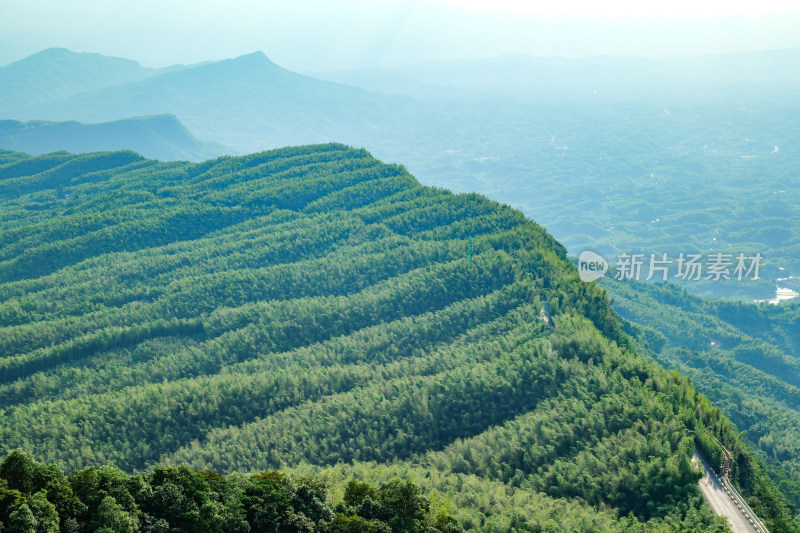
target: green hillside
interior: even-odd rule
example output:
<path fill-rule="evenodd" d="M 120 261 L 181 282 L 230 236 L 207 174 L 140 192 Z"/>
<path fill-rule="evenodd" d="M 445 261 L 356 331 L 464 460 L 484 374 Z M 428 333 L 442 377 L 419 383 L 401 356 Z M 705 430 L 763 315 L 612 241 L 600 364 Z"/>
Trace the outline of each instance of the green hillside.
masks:
<path fill-rule="evenodd" d="M 675 368 L 685 375 L 731 419 L 744 434 L 745 440 L 758 450 L 769 466 L 770 473 L 796 505 L 800 505 L 800 343 L 800 304 L 760 305 L 697 298 L 672 285 L 639 283 L 627 281 L 606 280 L 602 283 L 614 294 L 614 306 L 630 323 L 630 332 L 652 352 L 653 357 L 667 368 Z"/>
<path fill-rule="evenodd" d="M 128 472 L 153 471 L 157 463 L 226 473 L 286 470 L 298 478 L 309 474 L 330 484 L 332 506 L 344 497 L 347 480 L 364 479 L 374 484 L 412 478 L 430 499 L 450 509 L 467 530 L 671 531 L 722 530 L 697 489 L 698 469 L 689 461 L 696 446 L 715 463 L 722 457 L 712 433 L 738 456 L 733 479 L 771 531 L 798 531 L 789 506 L 730 422 L 686 381 L 637 355 L 599 286 L 581 283 L 561 244 L 519 212 L 474 194 L 459 195 L 418 184 L 402 166 L 382 164 L 364 150 L 331 144 L 290 148 L 199 163 L 149 161 L 132 152 L 30 155 L 6 151 L 0 153 L 0 453 L 20 449 L 68 471 L 111 463 Z"/>
<path fill-rule="evenodd" d="M 10 120 L 0 120 L 0 148 L 37 155 L 63 150 L 76 153 L 130 149 L 149 158 L 163 160 L 182 160 L 199 161 L 232 152 L 219 144 L 203 141 L 192 135 L 174 115 L 159 115 L 133 118 L 98 124 L 85 124 L 72 121 L 65 122 L 32 121 L 24 123 Z"/>

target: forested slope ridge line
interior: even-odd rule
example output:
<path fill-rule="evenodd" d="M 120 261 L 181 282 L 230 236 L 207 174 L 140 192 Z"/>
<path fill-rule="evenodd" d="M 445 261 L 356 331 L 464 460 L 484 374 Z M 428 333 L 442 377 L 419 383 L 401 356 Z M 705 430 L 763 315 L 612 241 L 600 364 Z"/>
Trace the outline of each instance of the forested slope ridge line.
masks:
<path fill-rule="evenodd" d="M 626 329 L 663 367 L 676 369 L 686 376 L 724 412 L 744 434 L 744 440 L 756 449 L 767 464 L 769 473 L 795 505 L 800 505 L 800 435 L 798 429 L 800 423 L 800 305 L 791 303 L 778 306 L 698 298 L 675 286 L 667 284 L 646 284 L 629 281 L 623 282 L 608 279 L 602 283 L 614 296 L 614 307 L 627 321 Z"/>
<path fill-rule="evenodd" d="M 739 487 L 772 531 L 798 531 L 791 506 L 769 481 L 745 444 L 735 447 L 735 428 L 690 384 L 638 355 L 601 288 L 581 282 L 563 247 L 542 228 L 513 209 L 480 196 L 421 186 L 402 166 L 382 164 L 365 151 L 329 143 L 198 162 L 152 162 L 132 152 L 30 155 L 0 151 L 0 453 L 20 449 L 68 471 L 111 463 L 128 472 L 151 471 L 159 464 L 228 472 L 313 469 L 336 480 L 377 476 L 410 478 L 456 503 L 455 517 L 470 530 L 553 530 L 565 511 L 575 531 L 661 531 L 724 530 L 698 492 L 699 470 L 690 463 L 695 446 L 714 458 L 709 432 L 741 454 Z"/>

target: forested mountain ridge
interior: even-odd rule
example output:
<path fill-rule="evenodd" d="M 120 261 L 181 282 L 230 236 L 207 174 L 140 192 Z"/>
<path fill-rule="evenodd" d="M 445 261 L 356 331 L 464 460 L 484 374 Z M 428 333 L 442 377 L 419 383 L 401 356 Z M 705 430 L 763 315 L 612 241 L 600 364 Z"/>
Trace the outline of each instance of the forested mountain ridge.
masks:
<path fill-rule="evenodd" d="M 682 531 L 723 529 L 697 491 L 698 470 L 689 462 L 695 447 L 719 462 L 712 434 L 738 455 L 732 478 L 773 531 L 797 531 L 790 506 L 768 479 L 731 423 L 687 382 L 637 355 L 599 286 L 581 283 L 561 244 L 517 211 L 479 196 L 420 186 L 401 166 L 382 164 L 364 151 L 329 143 L 198 162 L 151 162 L 132 152 L 30 155 L 0 151 L 0 452 L 19 448 L 70 470 L 112 462 L 130 473 L 160 463 L 227 472 L 285 469 L 326 477 L 339 495 L 345 479 L 415 478 L 421 486 L 455 505 L 455 517 L 469 530 Z"/>
<path fill-rule="evenodd" d="M 745 440 L 762 452 L 772 476 L 796 505 L 800 503 L 800 440 L 797 429 L 800 423 L 800 305 L 788 303 L 779 306 L 705 299 L 690 295 L 680 288 L 669 284 L 645 284 L 629 280 L 605 279 L 602 284 L 614 295 L 614 307 L 627 322 L 627 329 L 665 368 L 674 368 L 687 377 L 744 432 Z"/>

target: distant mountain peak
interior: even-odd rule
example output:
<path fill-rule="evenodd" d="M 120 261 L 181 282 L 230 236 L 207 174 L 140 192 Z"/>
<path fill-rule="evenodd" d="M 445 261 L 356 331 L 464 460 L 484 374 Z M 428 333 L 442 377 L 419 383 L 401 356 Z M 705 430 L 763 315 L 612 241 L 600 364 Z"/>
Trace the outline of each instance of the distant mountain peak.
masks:
<path fill-rule="evenodd" d="M 65 48 L 47 48 L 0 69 L 0 115 L 10 118 L 40 118 L 29 115 L 25 117 L 20 111 L 46 101 L 143 79 L 156 74 L 156 70 L 142 67 L 138 62 L 124 58 L 105 56 L 97 53 L 75 52 Z"/>
<path fill-rule="evenodd" d="M 28 57 L 51 55 L 72 55 L 77 53 L 63 47 L 50 47 L 33 54 Z"/>
<path fill-rule="evenodd" d="M 51 47 L 32 54 L 3 67 L 4 68 L 12 67 L 37 62 L 43 60 L 55 59 L 78 56 L 78 53 L 77 53 L 65 48 L 57 47 Z"/>
<path fill-rule="evenodd" d="M 133 60 L 119 57 L 110 56 L 106 56 L 102 54 L 91 52 L 78 52 L 62 47 L 52 47 L 41 50 L 16 62 L 19 63 L 25 63 L 39 60 L 58 59 L 73 59 L 77 60 L 84 59 L 88 60 L 113 62 L 130 64 L 142 68 L 139 63 Z"/>
<path fill-rule="evenodd" d="M 257 66 L 268 66 L 281 68 L 277 64 L 270 60 L 266 54 L 262 51 L 256 51 L 251 53 L 242 55 L 232 59 L 221 61 L 224 62 L 232 62 Z"/>
<path fill-rule="evenodd" d="M 225 80 L 232 83 L 232 80 L 240 80 L 251 79 L 265 76 L 270 78 L 283 77 L 290 74 L 287 70 L 274 63 L 261 50 L 233 58 L 220 60 L 186 69 L 174 74 L 165 74 L 174 80 L 181 79 L 185 81 L 190 80 L 195 83 Z"/>
<path fill-rule="evenodd" d="M 245 54 L 241 56 L 238 57 L 242 58 L 249 57 L 256 58 L 269 61 L 271 62 L 268 57 L 263 51 L 259 50 L 248 54 Z"/>

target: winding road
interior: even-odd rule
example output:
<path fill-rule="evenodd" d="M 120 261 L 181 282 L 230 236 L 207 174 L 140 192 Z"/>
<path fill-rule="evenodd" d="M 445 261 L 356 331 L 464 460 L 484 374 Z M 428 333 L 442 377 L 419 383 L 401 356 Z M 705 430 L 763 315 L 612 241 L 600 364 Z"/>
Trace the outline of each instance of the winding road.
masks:
<path fill-rule="evenodd" d="M 764 529 L 757 529 L 749 520 L 739 506 L 727 492 L 725 487 L 713 471 L 699 455 L 696 451 L 693 457 L 693 462 L 699 462 L 702 466 L 704 474 L 703 478 L 699 482 L 699 488 L 714 511 L 719 516 L 725 516 L 730 524 L 733 533 L 762 533 Z"/>

